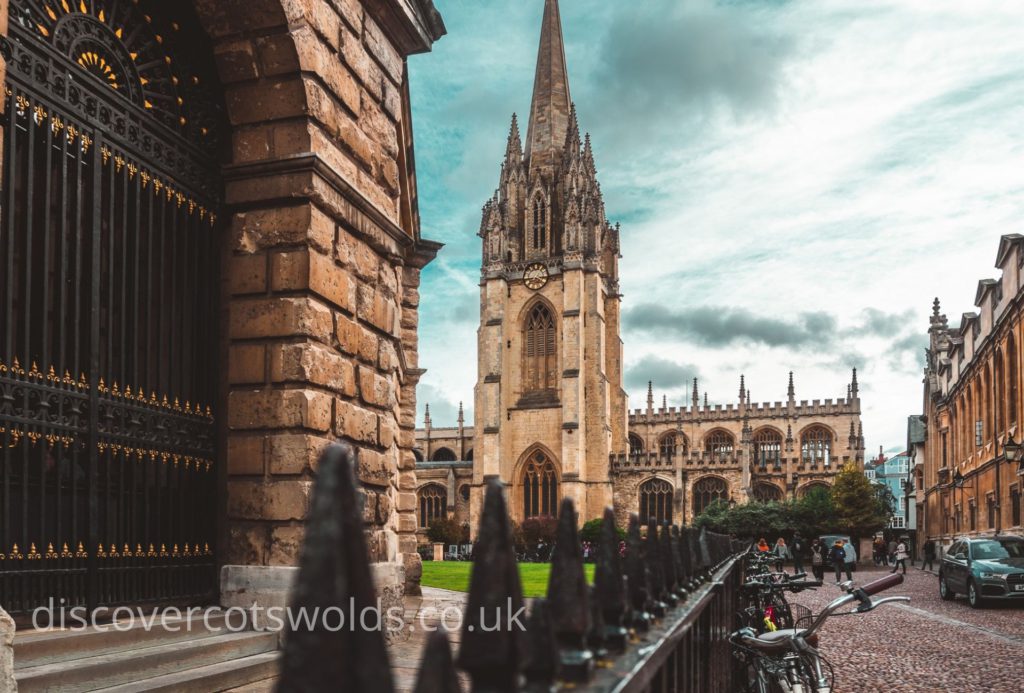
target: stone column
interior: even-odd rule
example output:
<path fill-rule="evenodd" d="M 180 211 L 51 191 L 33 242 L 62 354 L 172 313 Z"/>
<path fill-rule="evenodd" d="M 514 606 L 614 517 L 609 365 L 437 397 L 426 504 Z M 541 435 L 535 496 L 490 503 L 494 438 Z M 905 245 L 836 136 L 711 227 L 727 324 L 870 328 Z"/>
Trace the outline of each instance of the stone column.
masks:
<path fill-rule="evenodd" d="M 0 607 L 0 690 L 16 693 L 17 689 L 17 684 L 14 678 L 13 647 L 15 631 L 15 625 L 12 618 Z"/>

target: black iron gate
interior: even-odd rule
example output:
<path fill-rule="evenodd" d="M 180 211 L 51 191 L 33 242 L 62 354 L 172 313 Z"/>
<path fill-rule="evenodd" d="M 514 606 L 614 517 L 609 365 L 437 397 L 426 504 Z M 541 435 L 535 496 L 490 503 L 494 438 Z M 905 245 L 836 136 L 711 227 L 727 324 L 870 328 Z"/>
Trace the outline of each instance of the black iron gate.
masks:
<path fill-rule="evenodd" d="M 213 406 L 217 391 L 216 302 L 218 265 L 216 141 L 209 75 L 189 64 L 204 48 L 193 18 L 169 15 L 168 4 L 135 0 L 12 0 L 5 99 L 0 240 L 0 603 L 9 611 L 26 611 L 48 603 L 69 606 L 204 599 L 214 590 L 215 448 Z"/>

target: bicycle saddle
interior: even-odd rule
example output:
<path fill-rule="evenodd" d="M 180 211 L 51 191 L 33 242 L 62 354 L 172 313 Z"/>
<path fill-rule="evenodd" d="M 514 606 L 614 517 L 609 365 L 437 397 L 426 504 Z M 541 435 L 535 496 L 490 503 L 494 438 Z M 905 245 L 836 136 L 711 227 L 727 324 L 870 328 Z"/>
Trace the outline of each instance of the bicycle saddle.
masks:
<path fill-rule="evenodd" d="M 743 645 L 769 654 L 780 654 L 790 650 L 790 638 L 805 629 L 782 629 L 755 636 L 746 635 L 742 639 Z M 805 639 L 809 645 L 816 648 L 818 644 L 818 634 L 813 634 Z"/>

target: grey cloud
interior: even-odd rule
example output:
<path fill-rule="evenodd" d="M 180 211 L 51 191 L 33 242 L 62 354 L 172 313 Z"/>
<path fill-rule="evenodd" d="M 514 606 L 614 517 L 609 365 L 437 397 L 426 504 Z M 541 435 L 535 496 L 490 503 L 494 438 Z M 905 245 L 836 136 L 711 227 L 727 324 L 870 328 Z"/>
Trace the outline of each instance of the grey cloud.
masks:
<path fill-rule="evenodd" d="M 925 366 L 925 350 L 928 344 L 928 337 L 923 333 L 912 332 L 893 341 L 886 350 L 885 356 L 891 369 L 898 372 L 919 372 Z"/>
<path fill-rule="evenodd" d="M 433 426 L 438 427 L 456 426 L 458 411 L 458 402 L 451 399 L 439 388 L 427 383 L 421 383 L 417 388 L 417 426 L 421 426 L 424 420 L 425 406 L 429 404 Z M 472 417 L 468 408 L 464 413 L 467 422 L 472 422 Z"/>
<path fill-rule="evenodd" d="M 875 308 L 868 308 L 861 312 L 861 324 L 854 328 L 853 332 L 864 333 L 877 336 L 883 336 L 897 334 L 902 332 L 909 327 L 918 327 L 914 322 L 915 313 L 912 309 L 899 313 L 887 313 Z"/>
<path fill-rule="evenodd" d="M 636 392 L 646 388 L 648 381 L 652 381 L 657 389 L 672 389 L 685 385 L 694 377 L 701 377 L 696 365 L 680 363 L 653 355 L 647 355 L 628 367 L 625 373 L 624 382 L 628 390 Z"/>
<path fill-rule="evenodd" d="M 623 3 L 598 49 L 602 58 L 596 69 L 595 84 L 600 85 L 598 97 L 604 100 L 602 111 L 618 114 L 605 122 L 628 122 L 632 129 L 650 134 L 646 125 L 678 125 L 680 119 L 691 119 L 694 111 L 707 111 L 723 105 L 740 119 L 773 108 L 785 76 L 785 66 L 795 47 L 794 37 L 769 31 L 766 13 L 772 10 L 761 6 L 724 5 L 705 0 L 648 0 L 638 3 Z"/>
<path fill-rule="evenodd" d="M 807 312 L 794 314 L 790 319 L 760 316 L 741 308 L 719 307 L 703 307 L 674 310 L 662 305 L 647 303 L 637 306 L 625 313 L 624 324 L 627 328 L 644 331 L 667 333 L 698 345 L 714 347 L 728 346 L 737 342 L 752 342 L 772 346 L 800 347 L 832 342 L 837 325 L 835 317 L 823 312 Z"/>

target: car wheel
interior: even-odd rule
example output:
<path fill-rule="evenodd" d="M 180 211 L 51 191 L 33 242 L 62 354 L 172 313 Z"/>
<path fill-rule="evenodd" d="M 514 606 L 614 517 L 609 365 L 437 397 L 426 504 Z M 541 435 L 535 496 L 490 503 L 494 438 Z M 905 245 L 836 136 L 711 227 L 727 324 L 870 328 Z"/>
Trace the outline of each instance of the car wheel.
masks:
<path fill-rule="evenodd" d="M 982 608 L 983 604 L 983 600 L 974 581 L 970 580 L 967 586 L 967 590 L 968 602 L 972 608 Z"/>
<path fill-rule="evenodd" d="M 939 576 L 939 588 L 940 596 L 943 600 L 948 601 L 955 599 L 955 592 L 950 588 L 946 579 L 944 576 Z"/>

